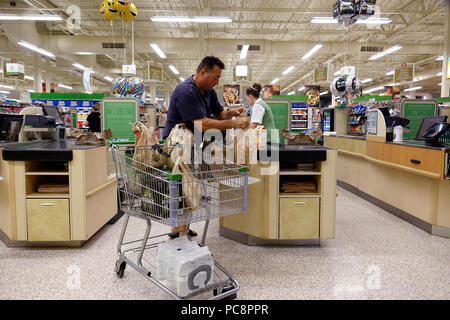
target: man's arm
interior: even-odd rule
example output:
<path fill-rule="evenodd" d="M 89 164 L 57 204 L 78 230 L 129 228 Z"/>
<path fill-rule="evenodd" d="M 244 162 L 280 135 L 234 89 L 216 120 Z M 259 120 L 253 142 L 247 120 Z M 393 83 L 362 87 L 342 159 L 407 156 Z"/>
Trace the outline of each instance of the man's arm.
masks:
<path fill-rule="evenodd" d="M 236 117 L 240 116 L 241 113 L 246 112 L 246 111 L 245 107 L 240 107 L 238 108 L 233 108 L 228 110 L 224 110 L 218 115 L 219 119 L 227 120 L 233 118 L 231 117 Z"/>
<path fill-rule="evenodd" d="M 195 128 L 200 131 L 204 132 L 210 129 L 217 129 L 221 131 L 228 129 L 235 128 L 239 128 L 244 129 L 248 128 L 249 124 L 248 119 L 243 117 L 233 120 L 218 120 L 207 118 L 198 119 L 193 121 Z"/>

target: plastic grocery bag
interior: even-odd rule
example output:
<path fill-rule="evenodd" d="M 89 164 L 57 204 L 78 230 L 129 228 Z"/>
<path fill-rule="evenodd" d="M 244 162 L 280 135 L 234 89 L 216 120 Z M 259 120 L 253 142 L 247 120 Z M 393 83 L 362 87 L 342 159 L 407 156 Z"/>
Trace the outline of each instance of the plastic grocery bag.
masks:
<path fill-rule="evenodd" d="M 200 182 L 193 174 L 191 170 L 188 165 L 183 162 L 182 157 L 178 157 L 175 162 L 172 172 L 174 175 L 179 173 L 183 175 L 182 186 L 182 193 L 185 207 L 191 210 L 197 209 L 200 203 L 201 195 L 201 186 Z"/>

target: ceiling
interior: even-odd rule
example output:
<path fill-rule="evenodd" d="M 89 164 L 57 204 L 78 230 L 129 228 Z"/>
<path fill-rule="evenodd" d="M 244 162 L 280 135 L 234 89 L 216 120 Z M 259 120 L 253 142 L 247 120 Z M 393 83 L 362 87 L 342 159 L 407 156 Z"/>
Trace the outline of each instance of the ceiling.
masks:
<path fill-rule="evenodd" d="M 307 0 L 303 1 L 285 0 L 274 1 L 246 0 L 242 1 L 228 0 L 149 1 L 133 0 L 139 12 L 134 24 L 135 63 L 140 70 L 150 61 L 164 64 L 164 82 L 157 85 L 158 90 L 169 91 L 179 82 L 179 76 L 186 78 L 193 73 L 202 57 L 210 54 L 218 56 L 225 62 L 226 68 L 222 75 L 221 84 L 233 83 L 233 67 L 237 64 L 247 64 L 251 70 L 251 81 L 268 84 L 277 76 L 284 94 L 295 91 L 304 85 L 313 84 L 312 71 L 317 63 L 331 63 L 331 78 L 335 70 L 345 65 L 355 65 L 359 79 L 373 78 L 367 87 L 376 87 L 393 81 L 392 76 L 384 75 L 402 62 L 415 63 L 415 74 L 425 76 L 426 80 L 410 83 L 406 86 L 422 86 L 425 91 L 436 94 L 440 92 L 441 77 L 434 75 L 442 69 L 442 63 L 435 59 L 444 52 L 446 0 L 377 0 L 381 17 L 392 18 L 392 23 L 379 26 L 353 25 L 348 28 L 342 25 L 310 24 L 312 17 L 331 17 L 334 0 Z M 132 60 L 132 23 L 126 24 L 118 18 L 112 24 L 101 16 L 99 11 L 100 1 L 84 0 L 73 1 L 57 0 L 16 1 L 16 7 L 10 7 L 10 1 L 0 1 L 0 13 L 51 13 L 60 15 L 66 20 L 72 16 L 69 7 L 75 5 L 80 9 L 80 29 L 74 28 L 66 21 L 58 22 L 31 22 L 44 43 L 52 47 L 56 44 L 58 48 L 53 51 L 58 58 L 54 61 L 45 59 L 41 67 L 52 82 L 68 84 L 81 90 L 81 74 L 59 65 L 58 57 L 74 61 L 85 61 L 95 68 L 98 81 L 94 82 L 98 90 L 108 90 L 108 85 L 103 79 L 103 75 L 116 76 L 122 64 L 130 64 Z M 25 62 L 26 74 L 33 74 L 33 54 L 15 44 L 10 35 L 13 31 L 7 22 L 0 23 L 0 37 L 5 37 L 9 50 L 0 50 L 0 57 L 5 60 L 15 59 Z M 226 16 L 232 19 L 231 23 L 208 24 L 194 23 L 173 23 L 151 22 L 151 16 Z M 361 46 L 371 46 L 385 49 L 398 44 L 403 45 L 402 50 L 374 61 L 367 60 L 374 52 L 361 52 Z M 237 46 L 242 44 L 259 45 L 261 50 L 250 50 L 245 60 L 240 60 Z M 101 49 L 101 42 L 127 42 L 127 49 Z M 161 60 L 148 45 L 155 41 L 167 55 L 167 59 Z M 307 60 L 300 60 L 317 42 L 323 43 L 324 47 Z M 97 53 L 92 56 L 78 56 L 74 54 L 76 47 L 81 51 L 91 51 Z M 180 71 L 180 75 L 174 75 L 167 67 L 171 63 Z M 286 76 L 281 74 L 290 65 L 296 68 Z M 33 86 L 33 81 L 27 81 L 22 87 Z M 321 83 L 324 88 L 329 87 L 329 83 Z"/>

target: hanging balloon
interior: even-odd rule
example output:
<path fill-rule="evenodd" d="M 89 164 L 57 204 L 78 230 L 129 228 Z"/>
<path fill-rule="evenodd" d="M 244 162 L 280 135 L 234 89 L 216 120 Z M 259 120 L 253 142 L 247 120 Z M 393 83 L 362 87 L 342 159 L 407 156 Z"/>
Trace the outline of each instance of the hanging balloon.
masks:
<path fill-rule="evenodd" d="M 126 22 L 131 21 L 136 19 L 137 15 L 137 9 L 136 7 L 132 2 L 123 13 L 122 11 L 122 19 L 126 21 Z"/>
<path fill-rule="evenodd" d="M 346 80 L 346 89 L 348 93 L 353 94 L 358 94 L 362 89 L 362 84 L 360 80 L 353 76 L 349 76 Z"/>
<path fill-rule="evenodd" d="M 119 77 L 114 80 L 112 84 L 112 88 L 113 94 L 117 94 L 121 96 L 125 96 L 127 92 L 127 78 L 125 77 Z"/>
<path fill-rule="evenodd" d="M 129 78 L 128 79 L 127 90 L 127 94 L 135 97 L 139 97 L 143 95 L 144 91 L 144 80 L 141 78 L 135 77 L 131 77 Z"/>
<path fill-rule="evenodd" d="M 125 12 L 128 8 L 130 4 L 133 1 L 129 0 L 114 0 L 114 2 L 116 9 L 122 12 Z"/>
<path fill-rule="evenodd" d="M 345 78 L 339 77 L 333 80 L 330 86 L 330 89 L 333 95 L 338 96 L 342 96 L 345 94 L 346 88 L 346 82 Z"/>
<path fill-rule="evenodd" d="M 116 8 L 113 0 L 105 0 L 101 3 L 100 10 L 100 11 L 103 17 L 106 19 L 110 20 L 111 25 L 112 25 L 112 21 L 119 16 L 119 12 Z"/>

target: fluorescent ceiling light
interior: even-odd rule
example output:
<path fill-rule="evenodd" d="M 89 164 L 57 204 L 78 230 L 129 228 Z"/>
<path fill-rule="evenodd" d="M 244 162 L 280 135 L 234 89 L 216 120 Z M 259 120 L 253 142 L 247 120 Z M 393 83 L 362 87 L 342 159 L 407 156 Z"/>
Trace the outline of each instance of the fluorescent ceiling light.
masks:
<path fill-rule="evenodd" d="M 421 86 L 417 86 L 415 87 L 409 88 L 404 90 L 405 92 L 414 91 L 421 89 L 423 88 Z"/>
<path fill-rule="evenodd" d="M 439 56 L 436 60 L 436 61 L 440 61 L 443 60 L 443 56 Z"/>
<path fill-rule="evenodd" d="M 0 93 L 6 94 L 10 94 L 10 92 L 8 91 L 4 91 L 0 90 Z"/>
<path fill-rule="evenodd" d="M 360 82 L 364 84 L 365 83 L 367 83 L 373 81 L 373 79 L 369 78 L 367 79 L 363 80 Z"/>
<path fill-rule="evenodd" d="M 384 86 L 380 86 L 378 87 L 366 90 L 365 93 L 370 93 L 376 91 L 384 90 Z"/>
<path fill-rule="evenodd" d="M 389 48 L 370 57 L 369 60 L 375 60 L 384 56 L 390 54 L 399 50 L 403 48 L 401 47 L 403 46 L 397 45 L 396 46 Z"/>
<path fill-rule="evenodd" d="M 117 60 L 113 58 L 113 57 L 108 54 L 105 53 L 104 55 L 110 59 L 114 61 L 118 61 Z"/>
<path fill-rule="evenodd" d="M 289 92 L 288 95 L 294 95 L 296 93 L 293 91 L 291 92 Z"/>
<path fill-rule="evenodd" d="M 442 86 L 442 82 L 437 85 Z"/>
<path fill-rule="evenodd" d="M 78 63 L 73 63 L 73 66 L 82 70 L 87 71 L 91 71 L 92 73 L 96 73 L 91 69 L 86 67 Z"/>
<path fill-rule="evenodd" d="M 179 77 L 180 82 L 181 81 L 182 81 L 186 80 L 182 77 Z"/>
<path fill-rule="evenodd" d="M 393 70 L 385 74 L 388 76 L 394 75 L 395 73 L 395 71 Z"/>
<path fill-rule="evenodd" d="M 306 89 L 303 85 L 302 87 L 298 89 L 298 91 L 302 91 Z"/>
<path fill-rule="evenodd" d="M 283 75 L 287 75 L 289 73 L 296 68 L 294 67 L 296 66 L 291 66 L 287 68 L 283 73 Z"/>
<path fill-rule="evenodd" d="M 169 65 L 169 67 L 174 74 L 177 75 L 179 74 L 179 72 L 173 65 Z"/>
<path fill-rule="evenodd" d="M 334 19 L 331 17 L 313 17 L 313 20 L 312 18 L 311 23 L 316 24 L 337 24 L 338 22 L 338 20 Z"/>
<path fill-rule="evenodd" d="M 326 91 L 321 93 L 320 92 L 320 96 L 328 94 L 328 91 Z"/>
<path fill-rule="evenodd" d="M 341 71 L 339 70 L 338 70 L 333 74 L 336 76 L 340 75 Z"/>
<path fill-rule="evenodd" d="M 436 76 L 442 76 L 444 74 L 442 72 L 438 72 L 440 73 L 436 74 Z"/>
<path fill-rule="evenodd" d="M 97 53 L 91 52 L 76 52 L 73 54 L 80 55 L 94 55 Z"/>
<path fill-rule="evenodd" d="M 370 19 L 361 20 L 357 20 L 356 24 L 388 24 L 392 22 L 392 20 L 388 18 L 368 18 Z"/>
<path fill-rule="evenodd" d="M 316 45 L 307 53 L 302 57 L 302 60 L 305 60 L 312 56 L 312 55 L 323 47 L 323 45 L 322 44 L 318 44 Z"/>
<path fill-rule="evenodd" d="M 278 82 L 279 80 L 279 78 L 276 78 L 272 80 L 271 84 L 274 84 Z"/>
<path fill-rule="evenodd" d="M 35 92 L 35 90 L 29 89 L 27 89 L 28 92 L 33 93 Z"/>
<path fill-rule="evenodd" d="M 232 22 L 232 19 L 227 17 L 211 16 L 197 16 L 193 17 L 179 16 L 153 16 L 155 17 L 151 17 L 151 21 L 156 22 L 176 22 L 180 23 L 185 22 L 209 23 L 227 23 Z"/>
<path fill-rule="evenodd" d="M 155 52 L 157 53 L 160 58 L 165 59 L 166 59 L 166 55 L 164 53 L 159 47 L 156 43 L 151 43 L 150 45 Z"/>
<path fill-rule="evenodd" d="M 108 76 L 105 76 L 104 79 L 111 82 L 113 81 L 113 78 Z"/>
<path fill-rule="evenodd" d="M 59 87 L 72 90 L 73 88 L 70 86 L 69 86 L 62 84 L 58 84 L 58 88 Z"/>
<path fill-rule="evenodd" d="M 163 98 L 157 98 L 157 100 L 162 101 L 166 100 Z"/>
<path fill-rule="evenodd" d="M 13 86 L 5 85 L 0 84 L 0 88 L 11 89 L 13 90 L 15 88 Z"/>
<path fill-rule="evenodd" d="M 55 56 L 54 54 L 48 51 L 38 47 L 34 45 L 29 43 L 22 40 L 20 40 L 17 44 L 39 53 L 49 57 L 54 58 Z"/>
<path fill-rule="evenodd" d="M 26 75 L 25 74 L 24 79 L 25 79 L 34 81 L 34 77 Z"/>
<path fill-rule="evenodd" d="M 249 45 L 247 44 L 245 45 L 243 45 L 242 48 L 240 56 L 240 59 L 245 59 L 247 55 L 249 47 Z"/>
<path fill-rule="evenodd" d="M 63 20 L 60 16 L 56 15 L 20 15 L 0 14 L 0 20 L 15 21 L 61 21 Z"/>

